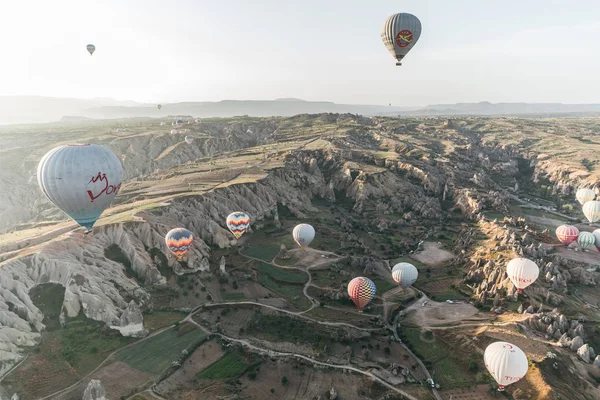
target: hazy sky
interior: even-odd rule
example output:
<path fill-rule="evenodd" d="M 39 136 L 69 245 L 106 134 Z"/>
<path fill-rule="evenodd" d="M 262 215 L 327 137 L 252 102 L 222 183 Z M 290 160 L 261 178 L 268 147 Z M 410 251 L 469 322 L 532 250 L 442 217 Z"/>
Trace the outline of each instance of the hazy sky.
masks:
<path fill-rule="evenodd" d="M 67 97 L 108 97 L 149 102 L 212 101 L 227 99 L 270 99 L 284 97 L 366 104 L 422 105 L 438 103 L 493 101 L 600 103 L 600 0 L 559 1 L 551 0 L 417 0 L 408 1 L 322 0 L 97 0 L 13 0 L 2 4 L 0 15 L 0 95 L 37 95 Z M 423 26 L 421 38 L 399 68 L 381 41 L 380 30 L 385 18 L 396 12 L 409 12 L 419 16 Z M 84 48 L 89 42 L 97 45 L 96 53 L 91 57 Z"/>

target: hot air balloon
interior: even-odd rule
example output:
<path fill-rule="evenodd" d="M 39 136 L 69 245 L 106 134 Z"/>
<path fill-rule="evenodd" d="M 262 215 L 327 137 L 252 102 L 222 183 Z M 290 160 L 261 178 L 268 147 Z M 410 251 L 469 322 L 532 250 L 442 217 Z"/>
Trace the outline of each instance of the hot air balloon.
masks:
<path fill-rule="evenodd" d="M 233 212 L 226 218 L 226 223 L 229 229 L 238 240 L 245 232 L 246 232 L 250 225 L 250 217 L 246 213 L 242 212 Z"/>
<path fill-rule="evenodd" d="M 389 16 L 383 25 L 381 35 L 384 44 L 397 61 L 396 66 L 402 65 L 401 61 L 418 41 L 421 34 L 421 21 L 415 16 L 408 13 L 400 13 Z"/>
<path fill-rule="evenodd" d="M 576 240 L 579 234 L 579 230 L 575 226 L 567 225 L 560 225 L 556 230 L 556 235 L 560 242 L 566 246 L 570 246 L 569 245 Z"/>
<path fill-rule="evenodd" d="M 499 385 L 498 391 L 503 391 L 506 386 L 520 380 L 528 372 L 528 361 L 524 352 L 515 345 L 505 342 L 494 342 L 487 347 L 484 353 L 484 362 L 487 369 Z"/>
<path fill-rule="evenodd" d="M 595 240 L 595 245 L 599 252 L 600 250 L 600 229 L 597 229 L 592 232 L 593 236 L 594 234 Z"/>
<path fill-rule="evenodd" d="M 417 279 L 418 275 L 418 271 L 414 265 L 404 262 L 402 262 L 395 265 L 392 270 L 392 276 L 395 282 L 397 282 L 401 287 L 405 288 L 413 284 Z"/>
<path fill-rule="evenodd" d="M 170 251 L 180 260 L 181 260 L 188 251 L 193 240 L 193 236 L 191 232 L 184 228 L 176 228 L 169 231 L 166 236 L 165 239 L 166 244 Z"/>
<path fill-rule="evenodd" d="M 293 237 L 297 244 L 303 249 L 307 247 L 315 237 L 315 230 L 311 225 L 307 224 L 298 224 L 293 230 Z"/>
<path fill-rule="evenodd" d="M 157 105 L 158 110 L 160 110 L 162 107 L 162 105 L 160 104 Z"/>
<path fill-rule="evenodd" d="M 348 293 L 350 297 L 356 305 L 359 311 L 362 312 L 362 309 L 375 297 L 376 293 L 376 288 L 374 283 L 369 279 L 365 277 L 358 277 L 351 280 L 348 285 Z"/>
<path fill-rule="evenodd" d="M 579 233 L 577 240 L 578 245 L 583 249 L 587 249 L 595 245 L 596 238 L 594 234 L 590 232 L 583 231 Z"/>
<path fill-rule="evenodd" d="M 600 220 L 600 201 L 589 201 L 584 204 L 583 205 L 583 212 L 587 219 L 589 220 L 590 224 L 596 222 Z"/>
<path fill-rule="evenodd" d="M 174 129 L 173 128 L 170 132 L 171 135 L 174 135 L 178 133 L 178 130 Z"/>
<path fill-rule="evenodd" d="M 183 125 L 184 123 L 184 121 L 180 119 L 176 120 L 175 119 L 172 123 L 172 126 L 177 127 L 179 127 Z"/>
<path fill-rule="evenodd" d="M 195 123 L 198 124 L 202 123 L 201 122 L 201 120 L 202 119 L 199 118 L 195 119 Z"/>
<path fill-rule="evenodd" d="M 92 56 L 95 51 L 95 45 L 91 44 L 88 44 L 86 47 L 87 50 Z"/>
<path fill-rule="evenodd" d="M 583 205 L 589 201 L 594 200 L 595 196 L 595 194 L 594 190 L 587 188 L 579 188 L 576 193 L 576 198 L 582 206 Z"/>
<path fill-rule="evenodd" d="M 507 274 L 517 289 L 519 293 L 534 282 L 535 282 L 539 275 L 539 269 L 536 263 L 526 258 L 516 258 L 507 263 Z"/>
<path fill-rule="evenodd" d="M 38 165 L 37 176 L 39 186 L 48 199 L 89 232 L 98 218 L 114 199 L 121 187 L 123 172 L 121 163 L 117 156 L 109 150 L 101 146 L 93 144 L 71 144 L 57 147 L 45 154 Z"/>
<path fill-rule="evenodd" d="M 190 135 L 186 135 L 184 139 L 187 144 L 191 144 L 193 141 L 193 137 Z"/>

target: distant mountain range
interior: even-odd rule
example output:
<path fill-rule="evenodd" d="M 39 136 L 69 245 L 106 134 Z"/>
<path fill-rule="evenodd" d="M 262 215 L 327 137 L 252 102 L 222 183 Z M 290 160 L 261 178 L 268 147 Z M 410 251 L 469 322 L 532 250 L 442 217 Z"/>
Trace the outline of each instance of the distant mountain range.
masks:
<path fill-rule="evenodd" d="M 190 115 L 196 117 L 226 117 L 246 115 L 251 116 L 288 116 L 307 113 L 350 113 L 371 116 L 377 115 L 388 116 L 427 116 L 480 115 L 491 116 L 495 115 L 548 116 L 600 115 L 600 104 L 523 103 L 491 103 L 487 102 L 431 105 L 424 107 L 401 107 L 374 105 L 337 104 L 332 102 L 308 101 L 292 98 L 284 98 L 273 100 L 228 100 L 217 102 L 187 102 L 163 104 L 159 111 L 156 104 L 147 104 L 130 101 L 118 101 L 106 98 L 86 99 L 42 97 L 38 96 L 0 96 L 0 124 L 38 123 L 59 121 L 65 117 L 64 121 L 73 121 L 84 118 L 107 119 L 142 117 L 158 118 L 170 115 Z"/>

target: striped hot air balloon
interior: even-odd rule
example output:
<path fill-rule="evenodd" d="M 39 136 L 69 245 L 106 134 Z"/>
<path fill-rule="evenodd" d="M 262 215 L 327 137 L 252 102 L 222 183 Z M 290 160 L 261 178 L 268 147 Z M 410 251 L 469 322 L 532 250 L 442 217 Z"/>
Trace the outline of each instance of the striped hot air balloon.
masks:
<path fill-rule="evenodd" d="M 575 226 L 569 225 L 560 225 L 556 230 L 556 235 L 558 240 L 566 246 L 568 246 L 576 240 L 579 234 L 579 230 Z"/>
<path fill-rule="evenodd" d="M 600 219 L 600 201 L 587 201 L 583 206 L 583 212 L 586 217 L 590 223 L 594 223 L 599 221 Z"/>
<path fill-rule="evenodd" d="M 351 280 L 348 285 L 348 293 L 350 297 L 356 305 L 359 311 L 360 312 L 368 303 L 372 301 L 376 294 L 376 287 L 374 283 L 369 279 L 365 277 L 358 277 Z"/>
<path fill-rule="evenodd" d="M 242 212 L 233 212 L 227 217 L 226 222 L 227 226 L 234 236 L 238 239 L 246 232 L 250 225 L 250 217 L 246 213 Z"/>
<path fill-rule="evenodd" d="M 596 238 L 594 234 L 589 232 L 584 231 L 579 233 L 577 240 L 578 245 L 583 249 L 587 249 L 590 248 L 594 245 L 595 245 Z"/>
<path fill-rule="evenodd" d="M 166 244 L 170 251 L 180 260 L 181 260 L 188 251 L 190 247 L 193 240 L 193 236 L 191 232 L 184 228 L 176 228 L 169 231 L 166 236 L 165 239 Z"/>
<path fill-rule="evenodd" d="M 593 236 L 594 234 L 595 240 L 595 245 L 599 252 L 600 250 L 600 229 L 597 229 L 592 232 Z"/>

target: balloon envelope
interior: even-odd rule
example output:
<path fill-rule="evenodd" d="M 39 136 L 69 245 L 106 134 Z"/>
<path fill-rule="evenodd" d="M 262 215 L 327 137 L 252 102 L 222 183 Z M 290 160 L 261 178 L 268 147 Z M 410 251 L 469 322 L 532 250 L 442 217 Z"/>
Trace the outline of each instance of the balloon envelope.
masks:
<path fill-rule="evenodd" d="M 351 280 L 348 285 L 348 293 L 350 297 L 356 305 L 359 310 L 361 310 L 375 297 L 376 293 L 376 288 L 374 283 L 369 279 L 365 277 L 358 277 Z"/>
<path fill-rule="evenodd" d="M 556 235 L 559 240 L 566 246 L 567 246 L 574 242 L 577 238 L 579 234 L 579 230 L 575 226 L 567 225 L 560 225 L 556 230 Z"/>
<path fill-rule="evenodd" d="M 95 51 L 95 45 L 91 44 L 88 44 L 86 47 L 87 50 L 92 56 Z"/>
<path fill-rule="evenodd" d="M 413 284 L 417 279 L 418 275 L 418 271 L 415 266 L 409 263 L 402 262 L 395 265 L 392 270 L 392 276 L 395 282 L 397 282 L 401 287 L 405 288 Z"/>
<path fill-rule="evenodd" d="M 185 135 L 185 142 L 189 144 L 191 144 L 193 141 L 193 137 L 191 135 L 187 135 L 186 137 Z"/>
<path fill-rule="evenodd" d="M 593 236 L 594 234 L 595 240 L 595 244 L 596 248 L 600 251 L 600 229 L 597 229 L 592 232 Z"/>
<path fill-rule="evenodd" d="M 121 187 L 123 172 L 121 163 L 117 156 L 109 150 L 101 146 L 93 144 L 73 145 L 60 146 L 45 154 L 38 165 L 37 176 L 39 186 L 48 199 L 80 225 L 91 230 L 95 222 L 114 199 Z"/>
<path fill-rule="evenodd" d="M 165 238 L 165 242 L 170 251 L 180 260 L 188 251 L 193 240 L 193 236 L 191 232 L 184 228 L 175 228 L 168 232 Z"/>
<path fill-rule="evenodd" d="M 582 206 L 583 205 L 589 201 L 594 200 L 595 196 L 595 194 L 594 190 L 587 188 L 579 188 L 576 193 L 576 198 Z"/>
<path fill-rule="evenodd" d="M 584 231 L 579 233 L 577 240 L 578 245 L 583 249 L 586 249 L 591 247 L 595 244 L 596 238 L 594 234 L 590 232 L 589 232 Z"/>
<path fill-rule="evenodd" d="M 600 201 L 587 201 L 583 206 L 583 212 L 586 217 L 591 224 L 600 220 Z"/>
<path fill-rule="evenodd" d="M 537 280 L 539 273 L 539 269 L 536 263 L 526 258 L 516 258 L 507 263 L 507 274 L 510 279 L 518 290 L 520 292 Z"/>
<path fill-rule="evenodd" d="M 420 37 L 422 28 L 420 20 L 414 15 L 407 13 L 398 13 L 387 18 L 382 27 L 381 36 L 383 42 L 390 52 L 397 60 L 397 65 L 401 65 L 401 61 L 418 41 Z"/>
<path fill-rule="evenodd" d="M 229 229 L 238 240 L 245 232 L 246 232 L 250 225 L 250 217 L 246 213 L 242 212 L 233 212 L 226 218 L 226 223 Z"/>
<path fill-rule="evenodd" d="M 311 242 L 315 236 L 315 230 L 311 225 L 307 224 L 298 224 L 294 229 L 292 234 L 294 239 L 298 245 L 302 248 L 306 248 Z"/>
<path fill-rule="evenodd" d="M 503 390 L 505 386 L 518 381 L 528 372 L 528 361 L 524 352 L 515 345 L 505 342 L 494 342 L 487 347 L 484 353 L 484 362 L 487 369 L 499 385 L 499 390 Z"/>
<path fill-rule="evenodd" d="M 157 105 L 158 110 L 160 110 L 162 107 L 162 105 L 160 104 Z"/>

